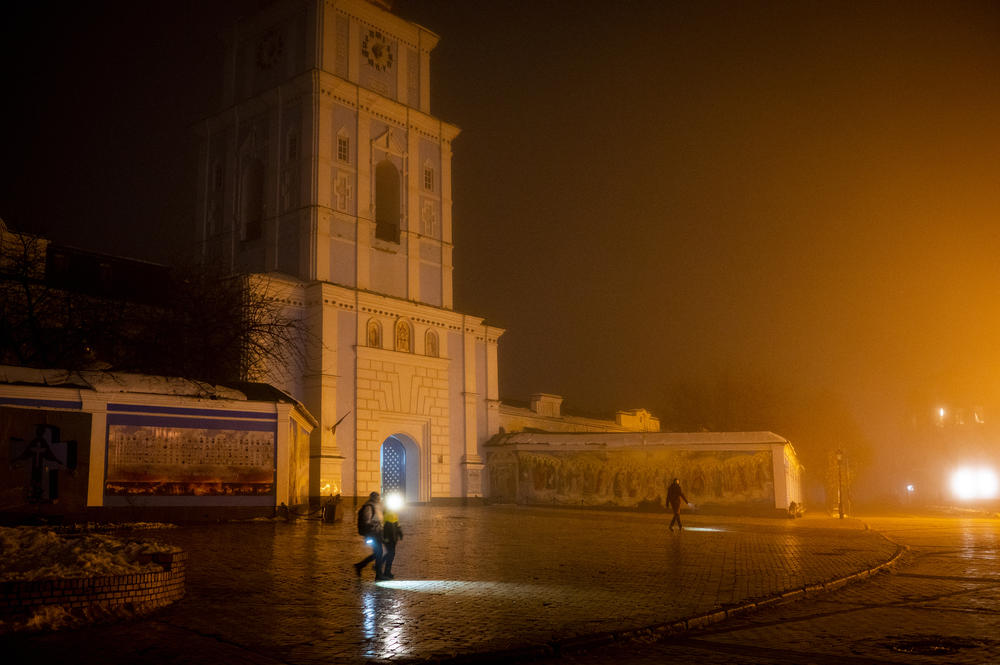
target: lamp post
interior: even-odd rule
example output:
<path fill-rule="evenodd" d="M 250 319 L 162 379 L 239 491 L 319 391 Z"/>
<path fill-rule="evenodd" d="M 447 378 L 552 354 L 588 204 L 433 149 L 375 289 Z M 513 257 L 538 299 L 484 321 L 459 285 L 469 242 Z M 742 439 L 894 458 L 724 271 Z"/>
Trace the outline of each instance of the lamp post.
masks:
<path fill-rule="evenodd" d="M 843 490 L 842 465 L 843 453 L 841 449 L 838 449 L 836 455 L 838 470 L 838 509 L 839 519 L 844 519 L 843 500 Z"/>

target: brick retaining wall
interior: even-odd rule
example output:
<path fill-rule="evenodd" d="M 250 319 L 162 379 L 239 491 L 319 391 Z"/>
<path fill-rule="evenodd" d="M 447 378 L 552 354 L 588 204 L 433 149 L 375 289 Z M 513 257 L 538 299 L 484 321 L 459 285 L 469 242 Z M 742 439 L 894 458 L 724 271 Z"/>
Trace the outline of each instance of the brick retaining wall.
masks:
<path fill-rule="evenodd" d="M 97 606 L 104 610 L 112 610 L 124 606 L 130 606 L 138 613 L 144 613 L 169 604 L 183 597 L 187 554 L 183 552 L 153 553 L 150 560 L 162 567 L 162 572 L 155 572 L 75 578 L 1 582 L 0 587 L 0 615 L 6 617 L 31 614 L 44 606 L 61 606 L 70 612 Z"/>

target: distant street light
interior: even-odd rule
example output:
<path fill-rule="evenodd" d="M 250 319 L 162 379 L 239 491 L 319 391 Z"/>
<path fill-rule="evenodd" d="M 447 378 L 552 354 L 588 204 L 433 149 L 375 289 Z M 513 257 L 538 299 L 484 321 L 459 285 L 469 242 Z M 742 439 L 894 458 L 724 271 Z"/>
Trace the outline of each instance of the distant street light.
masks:
<path fill-rule="evenodd" d="M 843 488 L 842 467 L 843 453 L 841 449 L 838 449 L 836 455 L 838 471 L 838 509 L 839 519 L 844 519 L 843 500 Z"/>

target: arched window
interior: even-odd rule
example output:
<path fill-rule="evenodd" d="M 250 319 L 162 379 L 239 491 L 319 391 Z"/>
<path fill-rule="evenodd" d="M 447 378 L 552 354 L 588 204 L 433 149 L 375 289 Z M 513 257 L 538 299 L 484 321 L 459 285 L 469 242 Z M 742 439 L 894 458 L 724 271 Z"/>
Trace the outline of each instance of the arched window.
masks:
<path fill-rule="evenodd" d="M 396 340 L 395 347 L 397 351 L 406 352 L 410 352 L 412 348 L 411 345 L 411 331 L 409 323 L 404 320 L 399 320 L 396 325 L 395 334 Z"/>
<path fill-rule="evenodd" d="M 375 196 L 376 238 L 392 242 L 398 243 L 400 238 L 400 175 L 394 164 L 386 159 L 376 165 L 375 174 Z"/>
<path fill-rule="evenodd" d="M 432 330 L 428 330 L 425 335 L 425 355 L 433 357 L 439 357 L 439 350 L 438 337 L 436 332 Z"/>
<path fill-rule="evenodd" d="M 381 341 L 382 337 L 380 324 L 374 319 L 370 319 L 367 324 L 367 346 L 375 348 L 381 348 L 382 344 Z"/>
<path fill-rule="evenodd" d="M 242 236 L 242 240 L 258 240 L 262 235 L 262 230 L 264 199 L 265 171 L 263 161 L 254 157 L 244 164 L 244 169 L 242 174 L 240 191 Z"/>

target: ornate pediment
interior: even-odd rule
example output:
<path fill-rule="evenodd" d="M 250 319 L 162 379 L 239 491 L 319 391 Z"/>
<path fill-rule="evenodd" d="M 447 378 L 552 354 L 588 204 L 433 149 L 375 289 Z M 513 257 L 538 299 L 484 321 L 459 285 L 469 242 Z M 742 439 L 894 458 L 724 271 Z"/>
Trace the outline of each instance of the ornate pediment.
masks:
<path fill-rule="evenodd" d="M 401 131 L 391 128 L 372 140 L 372 144 L 373 150 L 379 150 L 388 154 L 402 157 L 406 157 L 406 144 Z"/>

